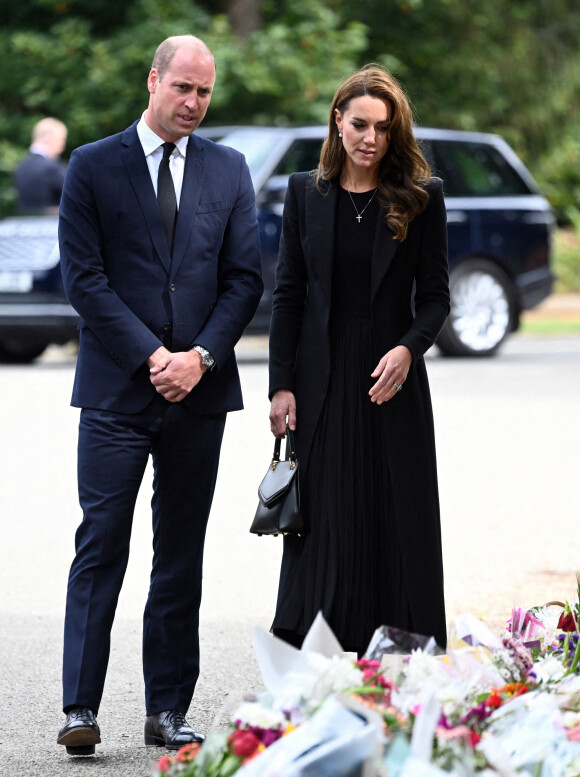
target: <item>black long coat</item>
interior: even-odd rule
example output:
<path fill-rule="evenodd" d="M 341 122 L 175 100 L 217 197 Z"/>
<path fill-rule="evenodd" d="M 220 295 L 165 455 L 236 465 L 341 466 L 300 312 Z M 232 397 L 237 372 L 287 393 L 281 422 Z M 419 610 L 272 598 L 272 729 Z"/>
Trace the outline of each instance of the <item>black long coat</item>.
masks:
<path fill-rule="evenodd" d="M 402 391 L 379 409 L 388 415 L 389 438 L 387 444 L 395 517 L 400 540 L 410 607 L 424 634 L 434 635 L 440 644 L 446 643 L 440 523 L 432 410 L 427 376 L 423 355 L 435 340 L 449 312 L 446 217 L 441 182 L 434 178 L 428 186 L 429 200 L 425 210 L 410 223 L 405 241 L 397 241 L 382 216 L 378 221 L 372 259 L 371 284 L 371 316 L 376 350 L 375 364 L 393 347 L 404 344 L 414 357 Z M 309 173 L 299 173 L 290 177 L 284 212 L 270 335 L 270 398 L 279 388 L 294 391 L 297 404 L 296 450 L 302 471 L 307 470 L 310 450 L 331 377 L 329 326 L 332 301 L 332 272 L 338 180 L 329 183 L 325 194 L 318 192 Z"/>

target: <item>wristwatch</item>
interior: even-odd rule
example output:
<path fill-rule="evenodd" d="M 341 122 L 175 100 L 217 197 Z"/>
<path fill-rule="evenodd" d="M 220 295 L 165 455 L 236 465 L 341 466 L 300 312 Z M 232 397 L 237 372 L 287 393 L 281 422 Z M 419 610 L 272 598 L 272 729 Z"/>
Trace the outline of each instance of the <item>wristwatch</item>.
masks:
<path fill-rule="evenodd" d="M 214 367 L 215 361 L 213 357 L 209 351 L 203 347 L 199 345 L 194 345 L 192 350 L 197 351 L 200 355 L 202 360 L 202 364 L 206 366 L 210 370 Z"/>

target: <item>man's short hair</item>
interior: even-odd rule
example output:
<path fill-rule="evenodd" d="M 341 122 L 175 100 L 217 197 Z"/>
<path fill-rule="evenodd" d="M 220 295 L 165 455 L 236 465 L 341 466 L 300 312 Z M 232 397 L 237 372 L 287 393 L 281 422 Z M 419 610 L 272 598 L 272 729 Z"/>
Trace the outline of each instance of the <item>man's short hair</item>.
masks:
<path fill-rule="evenodd" d="M 171 36 L 163 41 L 158 47 L 156 51 L 152 62 L 151 69 L 156 69 L 160 79 L 162 78 L 169 68 L 176 51 L 183 46 L 187 45 L 210 57 L 213 61 L 215 67 L 215 59 L 209 47 L 200 39 L 192 35 Z"/>
<path fill-rule="evenodd" d="M 35 142 L 41 141 L 47 137 L 55 134 L 56 133 L 60 135 L 64 134 L 66 137 L 67 131 L 67 126 L 61 121 L 52 117 L 48 117 L 41 120 L 35 124 L 32 130 L 32 141 Z"/>

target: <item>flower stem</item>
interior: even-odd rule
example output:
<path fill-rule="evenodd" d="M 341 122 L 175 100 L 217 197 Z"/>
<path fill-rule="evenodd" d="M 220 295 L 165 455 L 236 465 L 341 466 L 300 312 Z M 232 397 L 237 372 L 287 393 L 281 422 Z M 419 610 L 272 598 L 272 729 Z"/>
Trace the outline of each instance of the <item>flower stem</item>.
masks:
<path fill-rule="evenodd" d="M 567 662 L 569 650 L 570 633 L 568 631 L 566 634 L 564 643 L 563 648 L 563 658 L 564 664 Z"/>
<path fill-rule="evenodd" d="M 577 642 L 573 660 L 571 665 L 567 671 L 565 675 L 571 674 L 576 672 L 578 665 L 580 661 L 580 636 Z"/>

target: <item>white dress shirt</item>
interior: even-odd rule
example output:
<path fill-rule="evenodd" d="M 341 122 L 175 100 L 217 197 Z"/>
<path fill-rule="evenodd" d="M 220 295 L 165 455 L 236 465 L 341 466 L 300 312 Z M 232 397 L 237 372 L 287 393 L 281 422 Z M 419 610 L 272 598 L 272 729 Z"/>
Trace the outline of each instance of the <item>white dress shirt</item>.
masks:
<path fill-rule="evenodd" d="M 137 132 L 144 151 L 155 193 L 157 196 L 157 183 L 159 166 L 163 155 L 163 150 L 162 146 L 165 141 L 152 131 L 142 117 L 137 125 Z M 169 159 L 169 165 L 174 184 L 177 203 L 178 208 L 179 205 L 183 179 L 185 160 L 187 149 L 188 137 L 182 137 L 176 142 L 176 146 Z"/>

